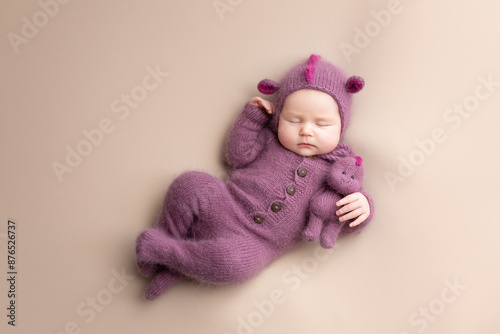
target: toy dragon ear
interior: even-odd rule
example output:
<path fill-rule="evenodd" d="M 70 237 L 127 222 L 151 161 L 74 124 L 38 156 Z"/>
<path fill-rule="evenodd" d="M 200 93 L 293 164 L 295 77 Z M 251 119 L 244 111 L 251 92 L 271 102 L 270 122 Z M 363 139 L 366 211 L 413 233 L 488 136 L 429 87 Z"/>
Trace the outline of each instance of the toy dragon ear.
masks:
<path fill-rule="evenodd" d="M 260 92 L 264 94 L 269 95 L 275 93 L 279 88 L 279 84 L 276 82 L 272 80 L 268 79 L 265 79 L 260 81 L 257 87 Z"/>
<path fill-rule="evenodd" d="M 350 93 L 356 93 L 363 89 L 365 83 L 363 79 L 364 78 L 362 78 L 358 76 L 351 76 L 347 81 L 345 86 L 347 91 Z"/>
<path fill-rule="evenodd" d="M 360 156 L 356 156 L 355 159 L 356 160 L 355 163 L 356 166 L 361 166 L 362 162 L 362 158 Z"/>

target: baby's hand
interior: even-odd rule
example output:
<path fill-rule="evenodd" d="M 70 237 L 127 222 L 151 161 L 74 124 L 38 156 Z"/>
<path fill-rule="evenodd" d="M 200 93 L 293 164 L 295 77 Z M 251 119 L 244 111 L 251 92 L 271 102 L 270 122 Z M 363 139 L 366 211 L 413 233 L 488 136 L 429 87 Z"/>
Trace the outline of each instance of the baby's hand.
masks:
<path fill-rule="evenodd" d="M 269 101 L 265 100 L 260 97 L 253 97 L 253 98 L 249 100 L 249 103 L 254 106 L 259 107 L 265 110 L 268 114 L 272 114 L 274 111 L 274 104 Z"/>
<path fill-rule="evenodd" d="M 353 219 L 356 219 L 348 225 L 351 227 L 356 226 L 360 224 L 368 218 L 370 213 L 370 209 L 369 204 L 367 199 L 361 192 L 356 192 L 346 196 L 340 200 L 336 204 L 340 209 L 336 211 L 336 215 L 339 216 L 339 221 L 342 222 Z"/>

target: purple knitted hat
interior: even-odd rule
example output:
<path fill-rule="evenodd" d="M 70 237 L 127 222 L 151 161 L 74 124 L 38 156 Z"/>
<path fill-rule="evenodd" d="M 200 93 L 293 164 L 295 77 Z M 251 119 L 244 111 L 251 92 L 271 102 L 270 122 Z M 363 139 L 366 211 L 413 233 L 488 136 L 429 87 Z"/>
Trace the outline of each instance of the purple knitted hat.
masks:
<path fill-rule="evenodd" d="M 341 121 L 341 136 L 344 132 L 350 118 L 350 110 L 352 102 L 352 94 L 360 91 L 364 86 L 364 81 L 361 77 L 355 76 L 348 78 L 343 74 L 341 70 L 329 62 L 322 60 L 320 56 L 312 54 L 308 60 L 293 67 L 284 77 L 279 83 L 269 79 L 265 79 L 259 82 L 258 89 L 261 93 L 268 95 L 277 92 L 275 99 L 275 111 L 272 123 L 275 128 L 277 128 L 280 114 L 285 100 L 291 93 L 301 89 L 312 89 L 322 91 L 333 97 L 338 104 Z"/>

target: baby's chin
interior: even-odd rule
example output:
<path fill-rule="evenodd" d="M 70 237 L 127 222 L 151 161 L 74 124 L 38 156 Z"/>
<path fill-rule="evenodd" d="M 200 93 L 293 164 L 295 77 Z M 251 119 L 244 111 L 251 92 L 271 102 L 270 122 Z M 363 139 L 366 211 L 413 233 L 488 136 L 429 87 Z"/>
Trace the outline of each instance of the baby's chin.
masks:
<path fill-rule="evenodd" d="M 327 150 L 319 148 L 315 146 L 309 146 L 307 147 L 299 147 L 291 149 L 287 148 L 292 151 L 301 156 L 306 157 L 325 154 L 332 152 L 334 150 Z"/>
<path fill-rule="evenodd" d="M 310 149 L 306 150 L 300 149 L 302 150 L 294 150 L 295 153 L 299 155 L 304 157 L 308 157 L 317 155 L 321 154 L 316 150 L 314 150 Z"/>

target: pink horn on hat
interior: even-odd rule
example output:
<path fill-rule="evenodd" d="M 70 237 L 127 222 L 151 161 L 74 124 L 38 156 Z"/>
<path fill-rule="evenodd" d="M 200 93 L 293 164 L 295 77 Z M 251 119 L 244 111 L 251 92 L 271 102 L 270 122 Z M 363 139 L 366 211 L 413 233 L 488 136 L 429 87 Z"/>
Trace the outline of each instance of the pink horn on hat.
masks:
<path fill-rule="evenodd" d="M 314 80 L 314 76 L 317 62 L 321 59 L 321 56 L 313 54 L 309 57 L 308 64 L 305 70 L 305 78 L 308 83 L 312 83 Z"/>

